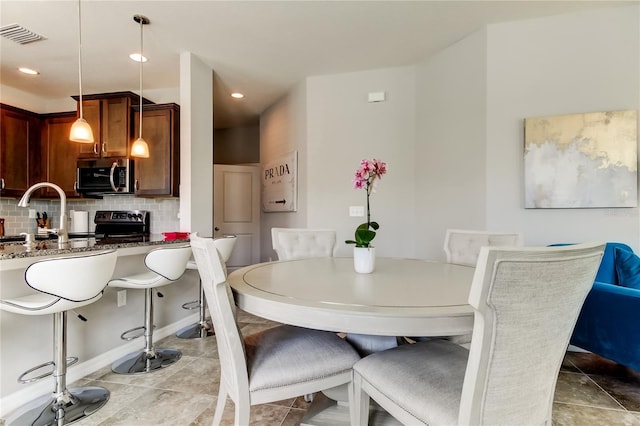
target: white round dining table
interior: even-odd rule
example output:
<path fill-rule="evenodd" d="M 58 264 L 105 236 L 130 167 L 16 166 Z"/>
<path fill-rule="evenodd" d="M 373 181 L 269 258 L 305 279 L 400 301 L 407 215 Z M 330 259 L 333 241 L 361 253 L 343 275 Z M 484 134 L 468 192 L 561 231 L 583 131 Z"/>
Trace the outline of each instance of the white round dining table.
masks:
<path fill-rule="evenodd" d="M 473 326 L 473 310 L 467 302 L 474 272 L 473 267 L 431 261 L 397 258 L 377 258 L 374 272 L 367 274 L 355 273 L 352 258 L 331 257 L 269 262 L 252 265 L 234 271 L 227 276 L 238 307 L 246 312 L 281 323 L 329 331 L 384 336 L 451 336 L 471 333 Z"/>

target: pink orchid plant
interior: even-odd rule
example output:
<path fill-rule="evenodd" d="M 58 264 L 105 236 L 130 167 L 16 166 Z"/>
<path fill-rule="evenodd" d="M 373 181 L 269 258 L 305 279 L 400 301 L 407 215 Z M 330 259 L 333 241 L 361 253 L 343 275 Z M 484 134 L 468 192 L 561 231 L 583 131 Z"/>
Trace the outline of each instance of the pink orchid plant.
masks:
<path fill-rule="evenodd" d="M 380 179 L 387 171 L 387 165 L 386 163 L 376 159 L 369 160 L 364 158 L 360 163 L 360 167 L 355 171 L 354 185 L 354 189 L 366 189 L 367 213 L 367 222 L 360 225 L 356 228 L 355 235 L 355 240 L 346 240 L 345 243 L 350 244 L 355 244 L 356 247 L 371 247 L 371 241 L 375 238 L 376 232 L 379 228 L 379 224 L 375 221 L 371 221 L 370 212 L 370 194 L 375 191 L 375 183 L 376 179 Z"/>

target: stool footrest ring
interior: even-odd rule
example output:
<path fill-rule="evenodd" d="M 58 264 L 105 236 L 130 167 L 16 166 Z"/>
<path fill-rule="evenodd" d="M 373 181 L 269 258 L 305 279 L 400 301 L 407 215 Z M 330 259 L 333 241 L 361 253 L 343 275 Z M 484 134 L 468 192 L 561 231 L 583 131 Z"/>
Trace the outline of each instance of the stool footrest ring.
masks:
<path fill-rule="evenodd" d="M 43 363 L 25 371 L 25 372 L 18 377 L 17 381 L 22 384 L 32 383 L 41 379 L 52 375 L 54 370 L 48 372 L 35 377 L 29 378 L 24 378 L 29 374 L 44 367 L 51 366 L 55 365 L 53 361 L 48 361 L 50 362 Z M 69 366 L 73 365 L 78 362 L 78 357 L 67 357 L 66 361 L 66 365 Z"/>
<path fill-rule="evenodd" d="M 200 306 L 200 302 L 199 300 L 195 300 L 183 304 L 182 307 L 184 309 L 189 310 L 198 309 Z"/>
<path fill-rule="evenodd" d="M 144 326 L 140 326 L 128 330 L 122 333 L 120 337 L 123 340 L 130 341 L 143 336 L 145 331 L 146 331 L 146 327 Z M 137 331 L 138 331 L 138 334 L 131 336 L 126 335 Z M 153 328 L 155 329 L 156 327 L 154 324 Z"/>

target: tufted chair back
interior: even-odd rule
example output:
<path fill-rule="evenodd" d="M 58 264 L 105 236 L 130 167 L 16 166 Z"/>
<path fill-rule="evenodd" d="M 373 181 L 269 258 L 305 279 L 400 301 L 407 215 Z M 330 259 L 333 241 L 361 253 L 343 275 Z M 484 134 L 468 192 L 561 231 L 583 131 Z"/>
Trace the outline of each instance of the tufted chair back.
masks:
<path fill-rule="evenodd" d="M 486 246 L 523 246 L 523 238 L 521 233 L 511 232 L 498 232 L 452 229 L 447 229 L 445 238 L 444 247 L 447 263 L 451 263 L 472 266 L 476 266 L 481 247 Z"/>
<path fill-rule="evenodd" d="M 290 260 L 319 257 L 333 257 L 333 253 L 336 245 L 336 234 L 334 230 L 326 229 L 286 228 L 272 228 L 272 241 L 273 249 L 277 252 L 279 260 Z"/>

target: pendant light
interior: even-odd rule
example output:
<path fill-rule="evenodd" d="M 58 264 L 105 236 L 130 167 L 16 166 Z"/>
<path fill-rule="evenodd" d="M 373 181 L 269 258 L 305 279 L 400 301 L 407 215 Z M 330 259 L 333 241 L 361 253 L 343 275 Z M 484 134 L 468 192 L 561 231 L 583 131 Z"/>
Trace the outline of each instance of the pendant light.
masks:
<path fill-rule="evenodd" d="M 150 23 L 149 19 L 142 15 L 134 15 L 133 20 L 140 24 L 140 50 L 139 73 L 140 86 L 139 119 L 139 137 L 132 145 L 130 154 L 132 157 L 149 158 L 149 148 L 147 142 L 142 138 L 143 118 L 143 61 L 143 26 Z"/>
<path fill-rule="evenodd" d="M 78 58 L 79 80 L 79 117 L 73 124 L 70 131 L 69 139 L 74 142 L 85 143 L 94 143 L 94 139 L 92 130 L 88 122 L 83 117 L 82 81 L 82 39 L 81 16 L 81 1 L 78 0 Z"/>

